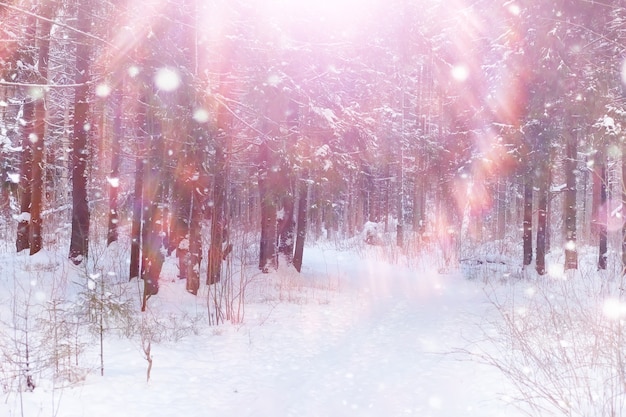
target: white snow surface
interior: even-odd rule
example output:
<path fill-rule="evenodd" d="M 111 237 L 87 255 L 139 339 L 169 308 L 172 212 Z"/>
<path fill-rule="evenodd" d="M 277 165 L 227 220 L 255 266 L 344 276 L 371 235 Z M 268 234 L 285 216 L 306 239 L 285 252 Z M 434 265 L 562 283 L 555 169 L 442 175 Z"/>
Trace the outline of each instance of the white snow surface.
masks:
<path fill-rule="evenodd" d="M 250 285 L 243 324 L 207 325 L 206 291 L 195 297 L 185 292 L 185 282 L 175 279 L 173 256 L 166 261 L 160 293 L 150 299 L 148 315 L 164 317 L 180 316 L 194 328 L 178 340 L 151 344 L 153 363 L 150 380 L 146 381 L 147 362 L 138 336 L 130 339 L 110 334 L 104 337 L 104 376 L 100 376 L 98 343 L 94 341 L 87 353 L 91 370 L 84 381 L 68 384 L 37 376 L 35 391 L 5 394 L 0 406 L 0 416 L 123 417 L 183 416 L 188 417 L 230 416 L 280 417 L 377 416 L 478 416 L 482 417 L 522 415 L 505 400 L 511 387 L 496 370 L 476 362 L 461 360 L 451 351 L 465 347 L 479 332 L 477 320 L 491 311 L 480 282 L 469 281 L 457 274 L 441 274 L 425 262 L 410 268 L 385 262 L 372 247 L 366 255 L 316 246 L 306 249 L 302 275 L 283 267 L 276 273 L 258 276 Z M 0 254 L 6 262 L 0 265 L 1 290 L 0 328 L 8 337 L 10 316 L 8 298 L 15 289 L 14 280 L 28 282 L 41 302 L 51 301 L 46 276 L 32 272 L 70 269 L 61 255 L 46 253 L 30 258 L 24 255 Z"/>

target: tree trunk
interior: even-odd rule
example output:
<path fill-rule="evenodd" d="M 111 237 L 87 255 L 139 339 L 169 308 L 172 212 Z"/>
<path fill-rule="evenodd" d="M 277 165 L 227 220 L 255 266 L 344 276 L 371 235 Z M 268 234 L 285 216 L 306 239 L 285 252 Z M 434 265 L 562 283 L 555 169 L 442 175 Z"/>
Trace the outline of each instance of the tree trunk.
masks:
<path fill-rule="evenodd" d="M 577 242 L 577 202 L 576 171 L 577 165 L 576 161 L 577 153 L 577 138 L 574 132 L 566 131 L 566 144 L 565 172 L 566 186 L 564 206 L 565 224 L 565 261 L 564 270 L 578 269 Z M 566 129 L 569 124 L 566 122 Z"/>
<path fill-rule="evenodd" d="M 119 221 L 118 206 L 119 182 L 120 171 L 121 143 L 123 133 L 122 128 L 122 105 L 123 97 L 121 85 L 116 85 L 112 97 L 113 110 L 114 114 L 113 121 L 113 133 L 111 147 L 111 168 L 108 181 L 109 199 L 108 227 L 107 236 L 107 246 L 118 240 L 118 225 Z"/>
<path fill-rule="evenodd" d="M 288 265 L 291 264 L 293 260 L 295 230 L 294 213 L 294 193 L 291 178 L 286 179 L 290 182 L 288 189 L 283 196 L 282 201 L 282 218 L 279 219 L 278 224 L 279 243 L 278 248 L 279 253 L 283 255 Z"/>
<path fill-rule="evenodd" d="M 32 136 L 32 170 L 31 193 L 30 219 L 29 240 L 30 256 L 38 253 L 42 248 L 42 219 L 41 215 L 43 203 L 43 181 L 44 149 L 45 125 L 45 119 L 46 113 L 44 99 L 39 97 L 35 102 L 35 111 L 34 132 Z"/>
<path fill-rule="evenodd" d="M 295 210 L 296 176 L 294 169 L 292 158 L 297 154 L 296 143 L 299 137 L 299 116 L 300 112 L 299 105 L 295 100 L 289 100 L 287 104 L 286 119 L 288 134 L 285 139 L 284 150 L 281 161 L 281 171 L 280 176 L 282 199 L 282 217 L 279 221 L 278 228 L 279 239 L 278 250 L 284 257 L 288 265 L 293 262 L 295 231 Z"/>
<path fill-rule="evenodd" d="M 139 102 L 136 111 L 136 135 L 135 139 L 136 143 L 135 170 L 134 192 L 133 199 L 133 212 L 131 230 L 131 241 L 130 268 L 129 279 L 139 278 L 141 269 L 143 269 L 141 262 L 142 228 L 144 199 L 143 196 L 144 182 L 145 158 L 145 137 L 147 129 L 146 126 L 146 115 L 147 109 L 146 98 L 142 97 Z"/>
<path fill-rule="evenodd" d="M 144 290 L 142 312 L 145 308 L 148 298 L 158 293 L 160 275 L 164 261 L 165 248 L 163 238 L 164 213 L 163 196 L 164 179 L 161 168 L 164 158 L 164 140 L 161 129 L 157 122 L 152 106 L 150 106 L 146 125 L 149 142 L 148 175 L 143 181 L 143 195 L 144 213 L 142 229 L 142 240 L 141 249 L 142 259 L 141 276 L 144 282 Z"/>
<path fill-rule="evenodd" d="M 207 285 L 211 285 L 220 282 L 221 278 L 223 255 L 223 246 L 225 242 L 225 226 L 226 218 L 225 214 L 226 194 L 226 164 L 225 153 L 222 145 L 225 141 L 226 130 L 222 130 L 216 144 L 214 170 L 213 199 L 211 226 L 211 241 L 209 249 L 207 277 Z"/>
<path fill-rule="evenodd" d="M 270 267 L 274 269 L 277 267 L 275 256 L 276 256 L 276 246 L 277 230 L 276 221 L 277 221 L 275 200 L 275 194 L 272 188 L 272 182 L 270 153 L 269 144 L 265 140 L 260 146 L 260 160 L 258 172 L 258 181 L 260 198 L 261 214 L 261 233 L 259 257 L 259 269 L 265 273 L 269 272 Z"/>
<path fill-rule="evenodd" d="M 297 271 L 301 272 L 306 234 L 308 210 L 308 191 L 309 187 L 308 178 L 301 178 L 299 181 L 297 217 L 295 247 L 293 261 L 294 266 Z"/>
<path fill-rule="evenodd" d="M 358 200 L 356 197 L 355 184 L 354 174 L 353 171 L 349 171 L 349 176 L 347 180 L 347 204 L 345 212 L 345 223 L 346 237 L 351 238 L 354 234 L 356 227 L 355 228 L 356 221 L 355 221 L 357 212 Z"/>
<path fill-rule="evenodd" d="M 418 233 L 418 239 L 423 239 L 426 230 L 425 207 L 425 182 L 422 173 L 418 173 L 415 177 L 414 181 L 415 181 L 413 193 L 413 231 Z"/>
<path fill-rule="evenodd" d="M 24 99 L 22 109 L 23 129 L 21 137 L 21 142 L 22 148 L 21 155 L 20 178 L 18 185 L 18 190 L 20 205 L 20 213 L 17 227 L 16 246 L 17 253 L 29 248 L 31 197 L 32 167 L 32 145 L 31 138 L 33 134 L 34 112 L 34 102 L 35 98 L 31 96 L 29 91 L 29 95 Z M 35 47 L 36 39 L 37 21 L 34 16 L 29 16 L 27 20 L 26 27 L 24 34 L 24 39 L 26 47 Z M 33 67 L 35 60 L 33 54 L 29 51 L 25 51 L 23 57 L 25 68 Z M 31 81 L 33 77 L 29 74 L 20 74 L 20 81 L 26 82 Z"/>
<path fill-rule="evenodd" d="M 626 219 L 626 142 L 622 142 L 622 207 L 622 219 Z M 622 255 L 621 253 L 622 263 L 622 276 L 626 275 L 626 220 L 622 224 L 622 240 L 621 247 Z"/>
<path fill-rule="evenodd" d="M 147 300 L 153 295 L 157 295 L 159 288 L 159 279 L 164 261 L 163 249 L 160 225 L 163 220 L 159 206 L 158 199 L 160 185 L 157 182 L 155 194 L 148 203 L 149 205 L 144 218 L 144 239 L 142 243 L 142 277 L 144 281 L 144 290 L 142 307 L 142 311 L 145 311 Z"/>
<path fill-rule="evenodd" d="M 18 253 L 29 248 L 30 220 L 31 196 L 32 168 L 32 144 L 30 140 L 33 131 L 32 126 L 34 115 L 34 106 L 33 99 L 29 97 L 25 99 L 23 106 L 23 114 L 24 124 L 22 138 L 22 145 L 20 175 L 19 187 L 18 189 L 20 201 L 20 215 L 17 227 L 16 249 Z"/>
<path fill-rule="evenodd" d="M 605 270 L 607 267 L 607 222 L 608 218 L 607 213 L 607 197 L 608 171 L 606 165 L 606 157 L 604 152 L 601 152 L 596 161 L 598 165 L 598 172 L 600 177 L 599 184 L 599 205 L 597 210 L 598 216 L 599 255 L 598 258 L 598 270 Z"/>
<path fill-rule="evenodd" d="M 69 257 L 75 265 L 79 264 L 88 256 L 90 215 L 87 198 L 87 183 L 88 137 L 90 129 L 87 128 L 87 121 L 89 110 L 89 100 L 88 96 L 89 88 L 91 49 L 89 40 L 85 34 L 91 31 L 91 9 L 92 4 L 90 0 L 83 0 L 78 4 L 77 29 L 82 33 L 77 37 L 76 56 L 76 70 L 75 81 L 78 85 L 75 89 L 74 120 L 73 129 L 73 142 L 71 156 L 72 186 L 72 224 L 71 239 L 69 251 Z"/>
<path fill-rule="evenodd" d="M 191 226 L 189 230 L 189 248 L 188 253 L 189 259 L 186 263 L 187 271 L 187 275 L 186 290 L 192 294 L 196 295 L 198 291 L 200 282 L 200 266 L 202 255 L 201 224 L 202 211 L 201 198 L 197 189 L 195 189 L 192 195 L 191 207 Z"/>
<path fill-rule="evenodd" d="M 31 137 L 32 147 L 32 170 L 31 193 L 30 222 L 29 238 L 30 256 L 38 253 L 42 248 L 42 219 L 41 214 L 43 206 L 44 180 L 44 154 L 46 127 L 46 108 L 45 101 L 46 93 L 43 87 L 34 103 L 34 129 Z M 37 66 L 40 84 L 46 84 L 48 80 L 48 64 L 50 45 L 50 34 L 52 26 L 52 19 L 54 12 L 53 4 L 45 1 L 38 13 L 44 18 L 40 20 L 38 56 Z"/>
<path fill-rule="evenodd" d="M 505 179 L 499 178 L 496 185 L 497 189 L 497 199 L 496 203 L 497 217 L 496 232 L 495 236 L 497 240 L 503 240 L 506 235 L 506 219 L 507 203 L 506 199 L 507 195 L 506 191 L 507 189 L 507 183 Z"/>
<path fill-rule="evenodd" d="M 526 176 L 524 186 L 524 197 L 523 228 L 523 265 L 527 266 L 531 264 L 533 255 L 532 246 L 532 221 L 533 207 L 532 203 L 533 195 L 533 182 L 530 174 Z"/>
<path fill-rule="evenodd" d="M 190 166 L 195 167 L 189 150 L 184 149 L 177 162 L 177 166 L 176 173 L 174 177 L 174 186 L 172 191 L 173 221 L 171 225 L 167 248 L 169 254 L 175 250 L 179 263 L 179 279 L 188 279 L 187 274 L 189 270 L 188 263 L 190 259 L 189 253 L 193 195 L 196 184 L 193 180 L 194 172 L 190 172 L 188 168 Z"/>
<path fill-rule="evenodd" d="M 399 247 L 403 247 L 404 237 L 404 168 L 403 164 L 404 154 L 402 149 L 400 155 L 400 161 L 398 171 L 397 181 L 396 181 L 398 189 L 397 190 L 398 193 L 397 198 L 397 216 L 396 239 L 396 245 Z M 404 105 L 404 98 L 403 100 L 403 107 Z"/>
<path fill-rule="evenodd" d="M 536 252 L 536 270 L 539 275 L 544 275 L 546 272 L 545 258 L 546 252 L 546 239 L 548 223 L 547 218 L 548 192 L 547 176 L 545 171 L 546 167 L 542 165 L 541 169 L 542 171 L 539 177 L 538 192 L 538 204 L 537 211 L 538 215 L 537 219 Z"/>

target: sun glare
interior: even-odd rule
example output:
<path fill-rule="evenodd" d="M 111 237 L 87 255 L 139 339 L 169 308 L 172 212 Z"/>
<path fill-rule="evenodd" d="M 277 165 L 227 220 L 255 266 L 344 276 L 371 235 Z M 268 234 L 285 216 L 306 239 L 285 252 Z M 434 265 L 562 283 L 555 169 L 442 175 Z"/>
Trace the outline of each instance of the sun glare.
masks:
<path fill-rule="evenodd" d="M 320 33 L 332 38 L 351 36 L 359 26 L 366 24 L 374 16 L 377 5 L 382 4 L 382 0 L 301 0 L 297 1 L 291 0 L 257 0 L 258 10 L 265 18 L 280 25 L 285 24 L 294 28 L 298 33 Z"/>

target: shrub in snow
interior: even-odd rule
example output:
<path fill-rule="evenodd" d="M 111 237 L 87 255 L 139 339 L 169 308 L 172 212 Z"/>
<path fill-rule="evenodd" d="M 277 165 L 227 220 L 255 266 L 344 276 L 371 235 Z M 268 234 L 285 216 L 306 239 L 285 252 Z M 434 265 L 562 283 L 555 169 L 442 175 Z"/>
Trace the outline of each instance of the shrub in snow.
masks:
<path fill-rule="evenodd" d="M 483 327 L 488 344 L 465 352 L 499 369 L 518 389 L 518 403 L 528 415 L 583 416 L 626 416 L 626 304 L 621 298 L 621 283 L 607 282 L 605 277 L 577 275 L 568 279 L 540 278 L 536 282 L 519 284 L 527 288 L 514 287 L 505 295 L 502 288 L 493 288 L 489 295 L 498 315 Z"/>
<path fill-rule="evenodd" d="M 134 333 L 137 326 L 135 322 L 135 318 L 136 306 L 130 295 L 126 293 L 125 286 L 112 284 L 108 284 L 104 278 L 99 274 L 93 274 L 88 277 L 86 284 L 79 293 L 74 308 L 76 314 L 84 318 L 92 333 L 97 335 L 110 330 L 117 330 L 121 333 L 128 336 Z"/>

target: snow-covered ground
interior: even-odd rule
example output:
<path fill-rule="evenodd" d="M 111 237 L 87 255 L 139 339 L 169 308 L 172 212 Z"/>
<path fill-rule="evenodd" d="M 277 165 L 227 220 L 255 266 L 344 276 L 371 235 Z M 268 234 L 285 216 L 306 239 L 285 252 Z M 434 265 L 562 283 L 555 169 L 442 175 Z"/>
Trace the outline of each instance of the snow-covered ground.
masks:
<path fill-rule="evenodd" d="M 72 383 L 36 374 L 34 392 L 6 393 L 0 405 L 1 416 L 120 417 L 184 416 L 189 417 L 226 416 L 449 416 L 518 416 L 520 412 L 506 401 L 513 388 L 496 369 L 459 356 L 455 351 L 469 346 L 482 335 L 481 318 L 494 314 L 480 280 L 469 281 L 458 274 L 441 274 L 427 260 L 410 268 L 386 262 L 375 249 L 358 254 L 320 246 L 308 249 L 302 275 L 282 269 L 271 275 L 259 275 L 249 284 L 244 323 L 208 326 L 206 293 L 193 297 L 184 291 L 184 281 L 171 280 L 173 264 L 167 264 L 160 294 L 150 299 L 145 317 L 167 323 L 159 330 L 169 334 L 151 345 L 152 368 L 147 382 L 148 363 L 139 335 L 128 338 L 109 332 L 104 339 L 104 376 L 100 375 L 99 338 L 91 335 L 80 364 L 90 370 L 85 379 Z M 50 305 L 54 289 L 49 288 L 55 274 L 85 281 L 60 255 L 47 253 L 30 258 L 24 255 L 5 254 L 2 266 L 1 322 L 5 354 L 25 337 L 14 329 L 27 305 L 11 302 L 31 294 L 30 303 Z M 30 285 L 30 290 L 15 287 L 15 280 Z M 4 379 L 13 368 L 5 363 Z"/>

